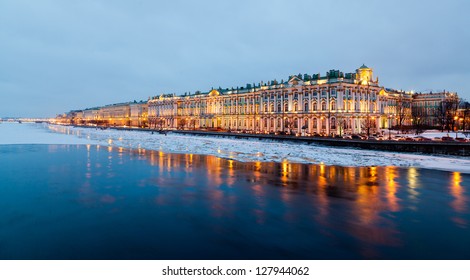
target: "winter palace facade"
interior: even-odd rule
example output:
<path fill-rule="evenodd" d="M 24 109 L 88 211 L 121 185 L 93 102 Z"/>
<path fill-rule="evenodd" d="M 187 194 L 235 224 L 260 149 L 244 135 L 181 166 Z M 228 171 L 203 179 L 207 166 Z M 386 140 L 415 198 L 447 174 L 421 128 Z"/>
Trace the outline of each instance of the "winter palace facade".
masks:
<path fill-rule="evenodd" d="M 58 116 L 58 122 L 78 124 L 92 124 L 106 126 L 123 126 L 146 127 L 154 129 L 192 129 L 225 130 L 258 133 L 273 133 L 280 132 L 312 135 L 371 134 L 377 132 L 384 132 L 389 128 L 397 126 L 409 126 L 413 124 L 413 118 L 412 109 L 420 111 L 417 119 L 426 120 L 425 125 L 438 127 L 439 123 L 436 113 L 442 101 L 451 98 L 458 98 L 456 93 L 443 92 L 433 93 L 411 93 L 384 88 L 378 84 L 378 78 L 374 78 L 372 69 L 363 65 L 353 73 L 344 73 L 337 70 L 329 70 L 324 77 L 319 74 L 291 75 L 287 81 L 272 80 L 266 83 L 248 84 L 244 87 L 234 88 L 218 89 L 181 96 L 166 94 L 150 98 L 146 101 L 121 103 L 81 110 L 77 110 Z"/>
<path fill-rule="evenodd" d="M 374 78 L 372 69 L 363 65 L 353 73 L 343 73 L 337 70 L 330 70 L 324 77 L 319 74 L 311 75 L 293 75 L 285 82 L 272 81 L 235 89 L 213 89 L 209 92 L 183 96 L 163 95 L 148 99 L 148 114 L 150 127 L 172 128 L 213 129 L 239 130 L 268 133 L 282 131 L 294 133 L 316 133 L 324 135 L 343 134 L 374 132 L 387 128 L 396 124 L 398 118 L 397 107 L 412 101 L 412 94 L 386 89 L 378 85 L 378 78 Z M 410 106 L 405 106 L 405 110 L 409 110 Z"/>

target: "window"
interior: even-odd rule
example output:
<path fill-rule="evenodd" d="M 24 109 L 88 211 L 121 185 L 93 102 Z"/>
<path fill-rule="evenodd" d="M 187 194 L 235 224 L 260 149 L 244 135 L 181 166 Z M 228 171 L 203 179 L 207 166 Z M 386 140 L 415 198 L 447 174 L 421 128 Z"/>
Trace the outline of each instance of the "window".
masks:
<path fill-rule="evenodd" d="M 281 103 L 278 103 L 277 106 L 277 112 L 282 112 L 282 108 Z"/>
<path fill-rule="evenodd" d="M 317 128 L 317 120 L 315 117 L 313 120 L 313 128 Z"/>
<path fill-rule="evenodd" d="M 321 104 L 321 110 L 324 111 L 326 110 L 326 102 L 323 101 Z"/>
<path fill-rule="evenodd" d="M 308 102 L 305 102 L 304 105 L 304 111 L 307 112 L 309 111 L 308 104 Z"/>
<path fill-rule="evenodd" d="M 287 112 L 288 110 L 288 103 L 285 103 L 284 106 L 284 111 Z"/>
<path fill-rule="evenodd" d="M 314 100 L 314 102 L 312 102 L 312 111 L 316 111 L 317 109 L 317 104 Z"/>
<path fill-rule="evenodd" d="M 333 118 L 331 118 L 331 129 L 336 129 L 336 120 L 333 116 Z"/>
<path fill-rule="evenodd" d="M 333 101 L 329 104 L 331 105 L 331 110 L 336 110 L 336 103 L 337 102 Z"/>

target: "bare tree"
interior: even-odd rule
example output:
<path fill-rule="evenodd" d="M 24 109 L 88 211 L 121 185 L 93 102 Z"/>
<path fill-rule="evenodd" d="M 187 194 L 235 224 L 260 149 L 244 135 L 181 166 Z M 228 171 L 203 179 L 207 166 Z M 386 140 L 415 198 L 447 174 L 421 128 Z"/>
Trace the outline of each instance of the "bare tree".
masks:
<path fill-rule="evenodd" d="M 180 129 L 184 129 L 185 125 L 186 127 L 187 122 L 185 118 L 181 118 L 178 123 L 178 124 L 180 128 Z"/>
<path fill-rule="evenodd" d="M 457 115 L 460 99 L 455 95 L 453 95 L 440 102 L 438 109 L 436 111 L 436 116 L 441 127 L 441 131 L 447 130 L 448 132 L 452 131 L 455 124 L 455 118 Z"/>
<path fill-rule="evenodd" d="M 338 116 L 337 119 L 337 124 L 339 132 L 339 136 L 341 137 L 347 127 L 346 119 L 342 116 Z"/>
<path fill-rule="evenodd" d="M 367 118 L 362 120 L 361 123 L 361 127 L 362 131 L 366 131 L 367 135 L 367 136 L 371 136 L 370 135 L 371 130 L 375 129 L 375 119 L 373 119 L 369 116 L 367 116 Z"/>
<path fill-rule="evenodd" d="M 461 100 L 460 107 L 462 111 L 462 116 L 461 114 L 462 122 L 462 131 L 465 135 L 467 138 L 469 133 L 470 134 L 468 123 L 469 123 L 470 115 L 470 104 L 469 102 L 465 100 Z"/>
<path fill-rule="evenodd" d="M 426 129 L 425 130 L 425 125 L 427 122 L 428 117 L 427 113 L 425 109 L 414 104 L 413 104 L 411 108 L 412 125 L 416 135 L 423 133 Z"/>
<path fill-rule="evenodd" d="M 403 94 L 400 94 L 397 99 L 396 102 L 396 109 L 397 125 L 399 130 L 403 132 L 404 131 L 404 127 L 405 121 L 409 116 L 411 105 L 410 101 L 408 99 L 407 100 Z"/>
<path fill-rule="evenodd" d="M 196 120 L 195 119 L 191 119 L 189 124 L 190 128 L 191 126 L 194 130 L 196 125 Z"/>
<path fill-rule="evenodd" d="M 163 126 L 165 122 L 163 119 L 159 119 L 156 121 L 156 125 L 159 125 L 161 130 L 163 129 Z"/>

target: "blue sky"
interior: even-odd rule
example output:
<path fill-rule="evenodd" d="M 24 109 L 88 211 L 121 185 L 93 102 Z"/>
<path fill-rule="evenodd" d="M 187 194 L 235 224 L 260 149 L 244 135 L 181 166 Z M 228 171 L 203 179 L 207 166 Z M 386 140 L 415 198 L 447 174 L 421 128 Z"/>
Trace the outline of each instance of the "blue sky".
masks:
<path fill-rule="evenodd" d="M 182 93 L 208 90 L 212 87 L 230 87 L 274 79 L 285 79 L 288 75 L 302 73 L 324 73 L 332 68 L 351 73 L 364 63 L 373 69 L 381 85 L 397 89 L 421 91 L 444 90 L 457 91 L 463 98 L 470 99 L 470 16 L 470 1 L 244 1 L 46 1 L 0 1 L 0 116 L 14 116 L 49 117 L 66 111 L 113 103 L 144 99 L 162 93 Z"/>

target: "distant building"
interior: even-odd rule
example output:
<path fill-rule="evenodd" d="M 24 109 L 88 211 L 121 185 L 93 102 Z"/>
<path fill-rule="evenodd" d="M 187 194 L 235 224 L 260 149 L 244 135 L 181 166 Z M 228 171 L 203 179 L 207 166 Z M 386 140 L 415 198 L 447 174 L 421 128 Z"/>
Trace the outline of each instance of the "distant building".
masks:
<path fill-rule="evenodd" d="M 141 101 L 139 102 L 130 103 L 130 125 L 134 127 L 141 127 L 143 128 L 148 126 L 148 107 L 147 102 Z"/>
<path fill-rule="evenodd" d="M 107 105 L 99 108 L 98 120 L 109 126 L 130 126 L 130 103 L 119 103 L 117 104 Z"/>
<path fill-rule="evenodd" d="M 417 111 L 417 116 L 412 116 L 423 118 L 424 122 L 423 125 L 435 127 L 442 125 L 442 121 L 439 118 L 441 107 L 444 101 L 454 99 L 458 99 L 458 94 L 444 91 L 443 92 L 417 93 L 413 94 L 413 105 Z"/>

